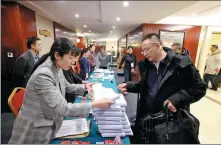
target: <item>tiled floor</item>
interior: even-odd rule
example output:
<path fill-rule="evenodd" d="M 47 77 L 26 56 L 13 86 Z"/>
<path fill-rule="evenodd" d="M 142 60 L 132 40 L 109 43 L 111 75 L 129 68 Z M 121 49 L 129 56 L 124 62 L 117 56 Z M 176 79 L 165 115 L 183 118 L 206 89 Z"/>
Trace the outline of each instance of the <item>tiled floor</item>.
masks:
<path fill-rule="evenodd" d="M 206 95 L 208 97 L 214 100 L 219 102 L 220 105 L 221 103 L 221 88 L 217 88 L 219 89 L 216 91 L 215 91 L 208 89 Z"/>
<path fill-rule="evenodd" d="M 199 138 L 202 144 L 221 144 L 221 105 L 211 100 L 206 97 L 204 97 L 199 101 L 191 105 L 191 110 L 192 114 L 196 116 L 200 121 L 200 129 Z M 221 98 L 220 94 L 208 90 L 207 95 L 214 97 L 219 97 Z"/>

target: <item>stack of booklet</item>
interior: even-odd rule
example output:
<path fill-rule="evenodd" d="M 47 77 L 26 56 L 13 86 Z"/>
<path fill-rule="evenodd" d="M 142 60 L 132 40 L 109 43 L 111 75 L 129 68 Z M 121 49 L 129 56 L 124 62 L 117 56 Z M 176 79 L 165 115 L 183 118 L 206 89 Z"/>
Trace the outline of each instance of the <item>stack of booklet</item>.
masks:
<path fill-rule="evenodd" d="M 112 104 L 109 108 L 104 109 L 98 108 L 94 108 L 93 110 L 93 114 L 96 120 L 98 127 L 100 134 L 101 132 L 102 137 L 114 137 L 117 135 L 123 137 L 127 135 L 133 135 L 133 133 L 130 126 L 130 123 L 127 116 L 125 112 L 125 108 L 127 105 L 127 104 L 122 94 L 117 94 L 113 89 L 109 88 L 102 87 L 102 84 L 95 84 L 93 87 L 94 97 L 94 101 L 97 101 L 101 99 L 110 99 L 114 101 L 116 103 Z"/>

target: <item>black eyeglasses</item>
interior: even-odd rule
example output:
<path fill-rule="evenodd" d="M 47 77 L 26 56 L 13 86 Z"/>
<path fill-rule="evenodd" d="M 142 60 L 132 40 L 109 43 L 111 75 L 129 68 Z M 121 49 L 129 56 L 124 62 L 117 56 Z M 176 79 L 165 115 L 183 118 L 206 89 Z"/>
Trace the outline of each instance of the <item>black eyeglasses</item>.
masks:
<path fill-rule="evenodd" d="M 153 44 L 149 47 L 148 47 L 143 50 L 141 50 L 141 54 L 143 54 L 143 55 L 147 53 L 147 50 L 151 49 L 151 47 L 155 44 L 157 43 L 151 43 Z"/>

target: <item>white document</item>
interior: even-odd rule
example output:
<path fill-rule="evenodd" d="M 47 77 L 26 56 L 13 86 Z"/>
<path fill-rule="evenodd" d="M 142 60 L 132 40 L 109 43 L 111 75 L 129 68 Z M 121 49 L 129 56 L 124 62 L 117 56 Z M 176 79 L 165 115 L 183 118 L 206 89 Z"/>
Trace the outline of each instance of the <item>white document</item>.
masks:
<path fill-rule="evenodd" d="M 122 125 L 98 125 L 98 127 L 100 130 L 104 130 L 107 129 L 105 130 L 111 129 L 115 129 L 113 130 L 118 129 L 116 130 L 121 129 L 122 130 L 123 129 Z"/>
<path fill-rule="evenodd" d="M 64 120 L 61 127 L 58 131 L 55 136 L 55 138 L 67 136 L 71 135 L 75 135 L 82 134 L 88 132 L 89 132 L 88 126 L 87 123 L 86 118 L 78 118 L 80 119 L 68 120 Z"/>
<path fill-rule="evenodd" d="M 97 117 L 113 117 L 111 116 L 116 117 L 123 117 L 124 115 L 124 113 L 122 112 L 116 112 L 112 111 L 114 112 L 100 112 L 94 113 L 94 116 Z"/>
<path fill-rule="evenodd" d="M 98 120 L 97 123 L 99 125 L 122 125 L 121 122 L 122 121 L 104 121 Z"/>
<path fill-rule="evenodd" d="M 120 111 L 125 112 L 125 108 L 118 106 L 110 106 L 109 108 L 105 109 L 97 108 L 93 108 L 93 111 Z"/>
<path fill-rule="evenodd" d="M 116 130 L 112 129 L 113 130 L 99 130 L 100 133 L 120 133 L 124 132 L 124 131 L 120 129 Z"/>
<path fill-rule="evenodd" d="M 126 101 L 123 95 L 115 92 L 112 88 L 106 88 L 99 85 L 99 86 L 97 85 L 95 86 L 93 86 L 94 98 L 95 102 L 96 101 L 103 99 L 111 99 L 116 97 L 119 99 L 116 99 L 114 105 L 126 107 L 127 105 Z"/>
<path fill-rule="evenodd" d="M 102 133 L 101 136 L 104 137 L 116 137 L 118 135 L 121 137 L 125 137 L 125 133 Z"/>
<path fill-rule="evenodd" d="M 97 120 L 101 120 L 106 121 L 104 120 L 109 121 L 107 120 L 112 121 L 121 121 L 121 117 L 97 117 L 95 116 L 96 121 Z"/>

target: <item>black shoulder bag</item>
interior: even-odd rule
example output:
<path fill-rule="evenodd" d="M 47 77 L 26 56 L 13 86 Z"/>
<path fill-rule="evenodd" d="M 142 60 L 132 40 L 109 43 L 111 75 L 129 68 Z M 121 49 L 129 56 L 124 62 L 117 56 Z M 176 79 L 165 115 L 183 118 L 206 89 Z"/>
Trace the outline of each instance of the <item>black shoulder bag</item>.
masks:
<path fill-rule="evenodd" d="M 165 105 L 164 112 L 164 116 L 166 121 L 164 123 L 156 125 L 154 128 L 154 132 L 156 136 L 157 142 L 157 143 L 162 144 L 200 144 L 200 142 L 198 138 L 199 122 L 200 121 L 191 114 L 185 110 L 181 109 L 174 113 L 168 111 L 168 107 L 166 106 Z M 172 117 L 169 116 L 174 116 Z"/>

